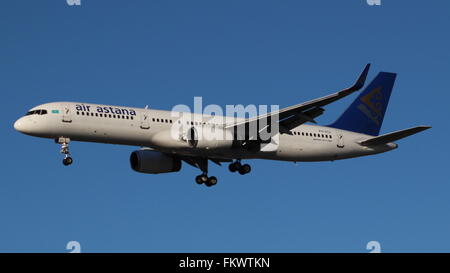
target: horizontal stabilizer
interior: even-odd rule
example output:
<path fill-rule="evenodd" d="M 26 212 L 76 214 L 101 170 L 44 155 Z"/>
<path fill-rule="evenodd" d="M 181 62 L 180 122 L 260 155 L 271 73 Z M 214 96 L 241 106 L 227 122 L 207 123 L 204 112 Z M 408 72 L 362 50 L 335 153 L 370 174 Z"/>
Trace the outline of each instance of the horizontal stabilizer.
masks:
<path fill-rule="evenodd" d="M 366 146 L 374 146 L 389 143 L 409 136 L 431 128 L 430 126 L 418 126 L 416 127 L 415 127 L 398 131 L 382 135 L 365 140 L 361 141 L 360 144 Z"/>

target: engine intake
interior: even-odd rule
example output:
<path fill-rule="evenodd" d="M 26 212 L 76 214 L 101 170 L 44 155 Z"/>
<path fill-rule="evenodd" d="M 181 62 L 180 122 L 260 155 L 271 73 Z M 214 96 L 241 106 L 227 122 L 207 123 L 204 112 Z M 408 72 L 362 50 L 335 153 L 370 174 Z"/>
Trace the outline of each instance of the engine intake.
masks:
<path fill-rule="evenodd" d="M 130 157 L 130 161 L 131 167 L 134 171 L 143 173 L 154 174 L 163 173 L 176 172 L 180 171 L 182 165 L 180 159 L 173 156 L 156 151 L 150 150 L 138 150 L 131 153 Z"/>

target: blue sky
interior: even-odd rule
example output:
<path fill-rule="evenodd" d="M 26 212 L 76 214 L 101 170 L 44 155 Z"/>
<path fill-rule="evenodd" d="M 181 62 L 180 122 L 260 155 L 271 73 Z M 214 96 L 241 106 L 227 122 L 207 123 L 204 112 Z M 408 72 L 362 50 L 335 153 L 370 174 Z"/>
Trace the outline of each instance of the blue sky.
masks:
<path fill-rule="evenodd" d="M 80 241 L 83 252 L 364 252 L 367 241 L 378 240 L 384 252 L 450 251 L 450 185 L 446 169 L 448 165 L 450 40 L 448 36 L 450 1 L 383 1 L 381 6 L 371 7 L 363 0 L 341 1 L 302 1 L 222 0 L 154 1 L 82 0 L 81 7 L 69 7 L 64 0 L 18 1 L 8 0 L 0 8 L 0 88 L 3 98 L 1 126 L 2 148 L 0 195 L 0 252 L 65 252 L 66 243 L 72 240 Z M 31 107 L 46 102 L 63 100 L 166 109 L 180 103 L 192 105 L 194 96 L 202 96 L 204 104 L 277 104 L 284 107 L 334 92 L 351 84 L 367 62 L 373 63 L 370 79 L 379 71 L 397 72 L 398 76 L 382 128 L 382 133 L 424 124 L 431 125 L 432 129 L 399 142 L 400 149 L 376 156 L 333 162 L 298 164 L 257 160 L 251 162 L 254 171 L 248 176 L 231 175 L 225 167 L 212 166 L 210 173 L 219 177 L 219 184 L 213 188 L 195 185 L 194 178 L 200 171 L 185 165 L 180 173 L 161 175 L 146 175 L 133 172 L 127 160 L 134 147 L 73 142 L 70 147 L 75 161 L 69 168 L 62 166 L 58 146 L 50 140 L 29 137 L 14 131 L 11 124 Z M 332 123 L 357 95 L 327 106 L 325 115 L 318 119 L 320 124 Z"/>

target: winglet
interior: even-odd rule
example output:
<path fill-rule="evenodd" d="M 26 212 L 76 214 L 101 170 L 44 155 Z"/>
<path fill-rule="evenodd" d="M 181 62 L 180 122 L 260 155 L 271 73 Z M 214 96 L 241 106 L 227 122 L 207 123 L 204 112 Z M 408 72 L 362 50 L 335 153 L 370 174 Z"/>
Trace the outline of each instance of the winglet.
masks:
<path fill-rule="evenodd" d="M 372 64 L 368 63 L 353 86 L 348 89 L 354 90 L 358 90 L 361 89 L 364 85 L 371 65 Z"/>

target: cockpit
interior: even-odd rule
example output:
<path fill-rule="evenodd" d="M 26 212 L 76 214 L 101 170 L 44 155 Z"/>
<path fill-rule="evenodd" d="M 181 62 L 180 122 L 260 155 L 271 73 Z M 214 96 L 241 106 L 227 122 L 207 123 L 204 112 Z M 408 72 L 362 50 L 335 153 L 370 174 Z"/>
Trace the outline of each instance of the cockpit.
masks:
<path fill-rule="evenodd" d="M 25 116 L 34 115 L 43 115 L 47 114 L 47 110 L 43 109 L 36 109 L 38 110 L 34 110 L 27 112 Z"/>

